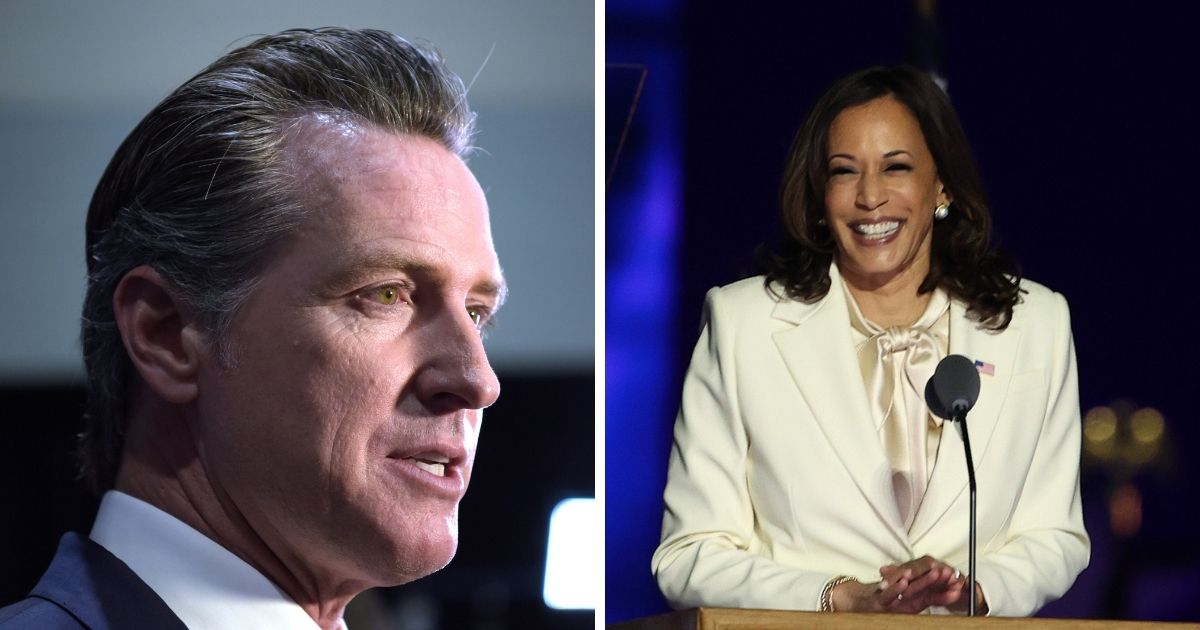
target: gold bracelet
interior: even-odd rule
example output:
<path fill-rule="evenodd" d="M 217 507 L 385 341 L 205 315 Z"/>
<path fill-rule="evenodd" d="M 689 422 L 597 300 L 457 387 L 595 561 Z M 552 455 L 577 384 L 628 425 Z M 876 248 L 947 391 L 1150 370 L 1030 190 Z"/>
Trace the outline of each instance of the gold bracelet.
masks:
<path fill-rule="evenodd" d="M 834 578 L 825 583 L 820 595 L 820 603 L 819 612 L 836 612 L 833 606 L 832 597 L 833 589 L 837 586 L 844 583 L 852 581 L 857 581 L 854 577 L 842 575 Z"/>

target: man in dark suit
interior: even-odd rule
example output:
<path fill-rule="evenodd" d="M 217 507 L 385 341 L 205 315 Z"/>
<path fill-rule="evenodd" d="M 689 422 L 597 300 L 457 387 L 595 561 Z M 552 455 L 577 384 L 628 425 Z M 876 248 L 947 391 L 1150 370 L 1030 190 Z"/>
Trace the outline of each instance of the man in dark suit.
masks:
<path fill-rule="evenodd" d="M 27 599 L 0 610 L 0 624 L 13 627 L 42 628 L 132 628 L 139 627 L 172 630 L 186 627 L 154 591 L 143 582 L 122 562 L 103 547 L 80 535 L 69 533 L 63 538 L 53 562 Z"/>
<path fill-rule="evenodd" d="M 267 36 L 227 55 L 177 89 L 144 118 L 118 150 L 97 187 L 87 218 L 88 290 L 83 311 L 83 345 L 90 389 L 82 469 L 103 500 L 90 535 L 65 535 L 49 569 L 27 599 L 0 610 L 0 628 L 230 628 L 339 628 L 346 603 L 367 588 L 413 581 L 445 566 L 457 548 L 457 506 L 469 482 L 482 412 L 500 393 L 481 341 L 481 330 L 504 300 L 505 285 L 491 240 L 486 199 L 462 158 L 469 149 L 474 117 L 466 106 L 464 86 L 436 54 L 383 31 L 322 29 Z"/>

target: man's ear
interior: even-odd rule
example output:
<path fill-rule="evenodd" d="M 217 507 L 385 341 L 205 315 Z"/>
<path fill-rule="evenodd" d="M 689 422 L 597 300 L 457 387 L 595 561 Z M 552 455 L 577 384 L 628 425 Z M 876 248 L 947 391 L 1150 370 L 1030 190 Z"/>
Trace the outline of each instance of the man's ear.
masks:
<path fill-rule="evenodd" d="M 148 387 L 164 400 L 179 404 L 190 402 L 196 397 L 198 389 L 197 381 L 201 356 L 204 349 L 202 336 L 168 281 L 150 266 L 143 265 L 130 270 L 120 281 L 113 295 L 114 316 L 126 350 L 135 368 Z"/>

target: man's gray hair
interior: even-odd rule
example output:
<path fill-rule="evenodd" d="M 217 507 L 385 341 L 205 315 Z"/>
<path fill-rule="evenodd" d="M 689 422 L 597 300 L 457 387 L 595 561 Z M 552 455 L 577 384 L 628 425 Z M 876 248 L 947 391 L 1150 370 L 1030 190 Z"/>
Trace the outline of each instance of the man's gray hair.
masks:
<path fill-rule="evenodd" d="M 463 84 L 436 52 L 384 31 L 326 28 L 314 30 L 291 30 L 257 40 L 224 56 L 174 91 L 139 123 L 118 149 L 97 186 L 89 208 L 86 231 L 87 292 L 82 312 L 82 344 L 89 392 L 84 432 L 80 436 L 81 473 L 97 493 L 114 487 L 123 444 L 128 399 L 134 371 L 114 318 L 113 294 L 123 276 L 138 265 L 150 265 L 169 282 L 176 295 L 207 332 L 217 352 L 224 353 L 220 340 L 281 242 L 304 217 L 298 181 L 281 154 L 287 130 L 309 116 L 325 114 L 388 131 L 429 137 L 462 158 L 469 151 L 474 123 Z"/>

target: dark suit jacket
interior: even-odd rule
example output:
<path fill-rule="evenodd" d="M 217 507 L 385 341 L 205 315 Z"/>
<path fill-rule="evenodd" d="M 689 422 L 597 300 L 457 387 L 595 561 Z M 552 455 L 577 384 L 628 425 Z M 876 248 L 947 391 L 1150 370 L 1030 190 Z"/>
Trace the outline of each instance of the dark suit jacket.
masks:
<path fill-rule="evenodd" d="M 26 599 L 0 609 L 0 630 L 31 629 L 62 629 L 119 630 L 129 628 L 149 628 L 169 630 L 186 630 L 185 626 L 173 613 L 158 595 L 123 562 L 89 538 L 69 532 L 62 539 L 50 566 Z"/>

